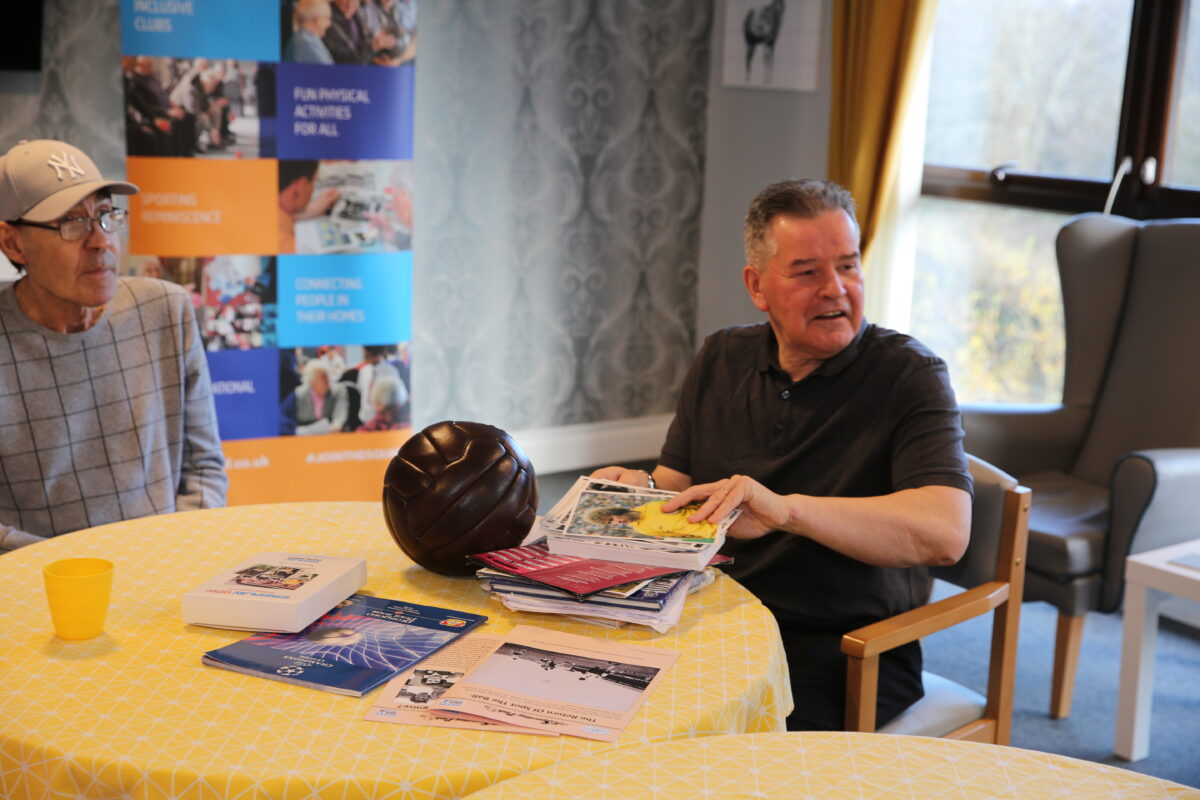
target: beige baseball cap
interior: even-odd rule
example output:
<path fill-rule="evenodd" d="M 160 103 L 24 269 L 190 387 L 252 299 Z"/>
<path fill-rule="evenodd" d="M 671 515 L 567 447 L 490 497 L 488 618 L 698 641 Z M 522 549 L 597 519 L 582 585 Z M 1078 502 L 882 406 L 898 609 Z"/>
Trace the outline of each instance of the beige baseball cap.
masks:
<path fill-rule="evenodd" d="M 48 222 L 58 219 L 89 195 L 103 188 L 115 194 L 131 195 L 140 191 L 136 185 L 122 181 L 105 180 L 92 160 L 78 148 L 64 142 L 53 140 L 23 140 L 0 158 L 0 221 L 24 219 L 34 222 Z"/>

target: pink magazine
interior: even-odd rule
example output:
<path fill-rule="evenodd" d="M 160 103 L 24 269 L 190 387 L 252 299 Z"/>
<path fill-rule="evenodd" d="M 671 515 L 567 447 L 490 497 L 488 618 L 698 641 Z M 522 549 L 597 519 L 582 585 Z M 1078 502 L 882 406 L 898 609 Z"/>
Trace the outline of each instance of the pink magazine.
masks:
<path fill-rule="evenodd" d="M 551 554 L 543 543 L 539 543 L 476 554 L 469 557 L 473 561 L 496 570 L 561 590 L 581 599 L 614 587 L 663 576 L 690 571 L 685 569 L 652 566 L 562 555 Z M 718 555 L 709 563 L 714 565 L 731 562 L 729 557 Z"/>

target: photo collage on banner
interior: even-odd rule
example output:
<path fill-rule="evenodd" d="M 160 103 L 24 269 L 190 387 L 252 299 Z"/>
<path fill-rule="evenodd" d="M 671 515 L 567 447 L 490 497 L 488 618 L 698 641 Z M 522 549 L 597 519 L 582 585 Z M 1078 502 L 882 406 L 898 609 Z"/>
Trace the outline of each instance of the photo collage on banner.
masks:
<path fill-rule="evenodd" d="M 311 499 L 379 499 L 386 464 L 411 432 L 410 360 L 412 289 L 413 96 L 416 46 L 416 0 L 120 0 L 128 179 L 142 189 L 130 199 L 129 254 L 124 273 L 178 282 L 191 292 L 208 360 L 229 476 L 231 504 Z"/>

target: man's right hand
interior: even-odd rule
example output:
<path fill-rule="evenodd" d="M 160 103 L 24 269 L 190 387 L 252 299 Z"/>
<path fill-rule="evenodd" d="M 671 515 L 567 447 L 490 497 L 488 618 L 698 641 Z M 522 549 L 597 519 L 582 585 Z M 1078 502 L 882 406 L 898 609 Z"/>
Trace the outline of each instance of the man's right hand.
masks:
<path fill-rule="evenodd" d="M 635 486 L 650 487 L 650 476 L 645 470 L 628 468 L 620 466 L 609 466 L 594 471 L 590 477 L 615 481 Z M 654 470 L 653 477 L 657 489 L 663 489 L 676 492 L 684 490 L 691 485 L 690 476 L 659 464 Z"/>
<path fill-rule="evenodd" d="M 340 190 L 335 187 L 330 187 L 323 190 L 320 194 L 316 194 L 312 196 L 309 203 L 303 211 L 297 215 L 297 219 L 305 219 L 314 218 L 322 215 L 329 211 L 340 195 Z"/>
<path fill-rule="evenodd" d="M 592 472 L 589 477 L 613 481 L 636 486 L 649 487 L 649 477 L 646 471 L 638 469 L 631 469 L 620 466 L 608 466 Z"/>

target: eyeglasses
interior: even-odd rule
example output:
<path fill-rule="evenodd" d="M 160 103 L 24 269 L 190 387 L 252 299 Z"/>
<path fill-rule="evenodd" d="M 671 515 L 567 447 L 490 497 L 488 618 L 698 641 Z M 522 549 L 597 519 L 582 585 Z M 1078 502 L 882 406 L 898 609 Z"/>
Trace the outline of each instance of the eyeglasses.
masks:
<path fill-rule="evenodd" d="M 90 234 L 94 222 L 99 224 L 101 230 L 107 233 L 113 233 L 122 229 L 128 221 L 128 210 L 115 208 L 102 211 L 97 216 L 86 216 L 69 218 L 56 223 L 40 223 L 23 220 L 14 220 L 12 224 L 41 228 L 51 230 L 57 230 L 62 239 L 69 242 L 81 240 Z"/>

